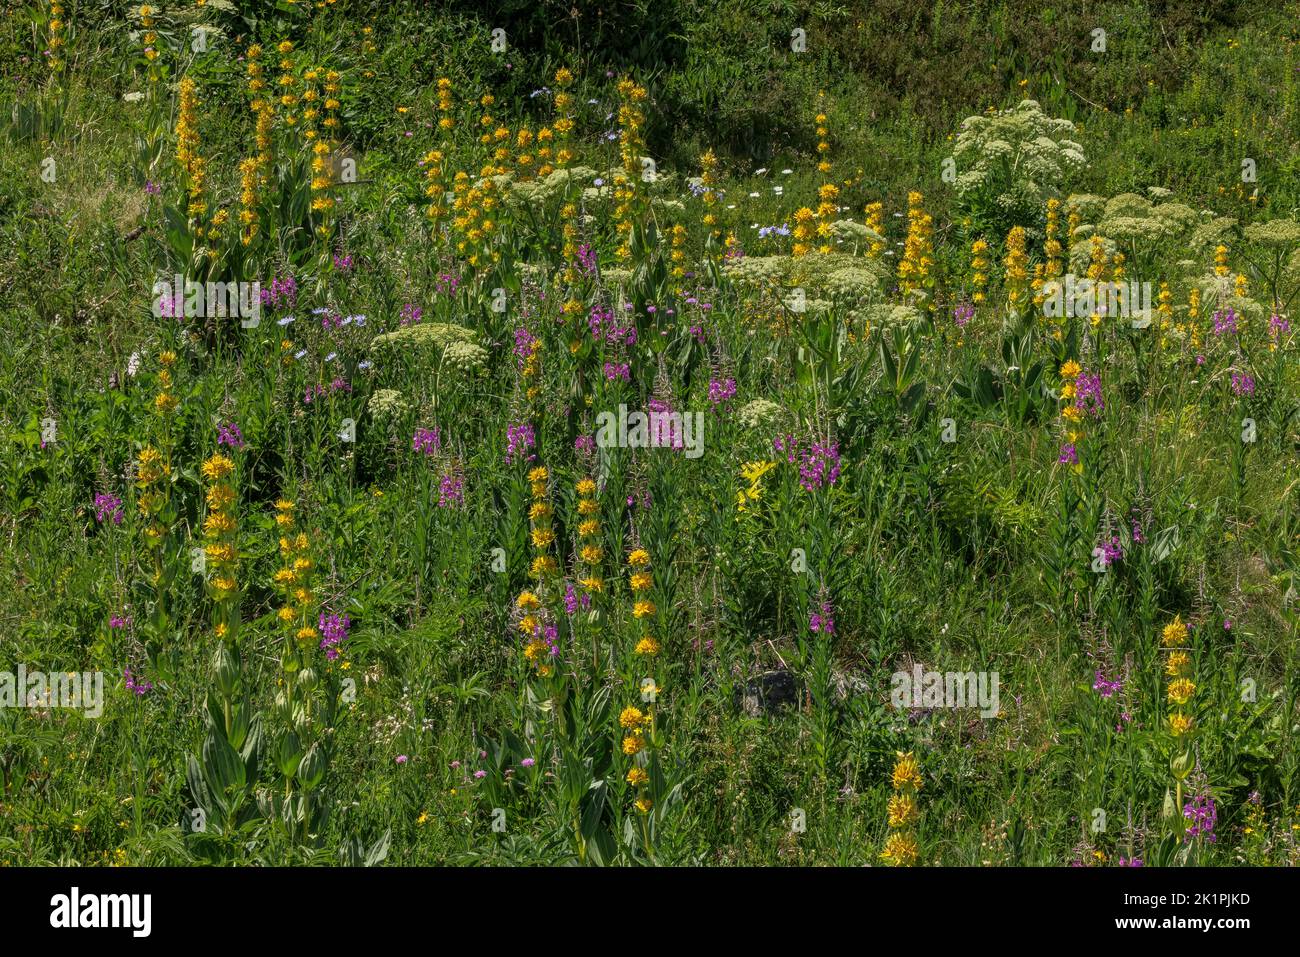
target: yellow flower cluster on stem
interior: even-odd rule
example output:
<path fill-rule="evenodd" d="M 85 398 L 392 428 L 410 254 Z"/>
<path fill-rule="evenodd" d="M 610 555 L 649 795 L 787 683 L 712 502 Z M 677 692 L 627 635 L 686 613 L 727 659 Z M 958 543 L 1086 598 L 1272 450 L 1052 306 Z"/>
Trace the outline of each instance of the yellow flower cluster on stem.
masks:
<path fill-rule="evenodd" d="M 1221 244 L 1216 246 L 1214 254 L 1215 263 L 1214 272 L 1216 276 L 1225 277 L 1230 274 L 1230 269 L 1228 263 L 1228 256 L 1229 250 L 1225 245 Z"/>
<path fill-rule="evenodd" d="M 338 112 L 341 106 L 340 96 L 342 88 L 341 81 L 341 74 L 334 70 L 327 70 L 325 74 L 322 90 L 325 98 L 323 104 L 325 113 L 322 123 L 332 144 L 337 146 L 339 139 L 340 122 Z"/>
<path fill-rule="evenodd" d="M 321 76 L 321 71 L 315 67 L 304 72 L 302 77 L 303 89 L 301 96 L 302 111 L 301 115 L 302 123 L 302 134 L 305 140 L 314 143 L 320 135 L 318 126 L 321 115 L 320 107 L 321 95 L 317 85 Z"/>
<path fill-rule="evenodd" d="M 649 594 L 653 586 L 653 574 L 651 570 L 649 553 L 643 548 L 637 547 L 630 552 L 627 561 L 629 568 L 629 585 L 633 599 L 632 619 L 640 626 L 641 634 L 633 650 L 636 655 L 652 659 L 660 650 L 660 645 L 652 634 L 653 620 L 657 613 L 657 609 Z"/>
<path fill-rule="evenodd" d="M 877 235 L 882 238 L 871 243 L 868 252 L 869 258 L 878 259 L 885 249 L 884 231 L 883 202 L 873 202 L 864 207 L 865 225 Z"/>
<path fill-rule="evenodd" d="M 1168 707 L 1167 727 L 1173 743 L 1170 768 L 1176 782 L 1175 812 L 1181 825 L 1183 810 L 1183 783 L 1191 768 L 1191 755 L 1187 740 L 1195 725 L 1195 719 L 1186 711 L 1196 690 L 1188 648 L 1189 628 L 1177 614 L 1174 619 L 1162 629 L 1161 647 L 1167 654 L 1164 671 L 1167 678 L 1166 699 Z"/>
<path fill-rule="evenodd" d="M 922 784 L 919 766 L 912 752 L 898 752 L 891 776 L 892 793 L 888 801 L 887 808 L 889 832 L 881 855 L 882 859 L 893 866 L 913 866 L 918 859 L 919 851 L 916 835 L 916 826 L 919 816 L 917 796 Z"/>
<path fill-rule="evenodd" d="M 426 215 L 436 230 L 439 223 L 446 215 L 447 209 L 445 200 L 447 191 L 443 180 L 444 166 L 446 155 L 442 149 L 432 149 L 423 158 L 425 185 L 424 192 L 429 201 L 426 210 Z"/>
<path fill-rule="evenodd" d="M 686 253 L 686 243 L 688 235 L 688 229 L 682 224 L 678 223 L 673 225 L 670 231 L 670 249 L 671 275 L 678 280 L 682 279 L 685 275 Z"/>
<path fill-rule="evenodd" d="M 622 169 L 615 175 L 614 190 L 615 209 L 614 214 L 616 233 L 620 241 L 615 254 L 622 262 L 631 258 L 631 240 L 634 215 L 641 196 L 638 185 L 642 177 L 641 161 L 644 151 L 643 131 L 645 116 L 642 106 L 648 95 L 646 89 L 625 76 L 616 86 L 620 102 L 618 113 L 620 150 Z"/>
<path fill-rule="evenodd" d="M 580 584 L 588 595 L 601 593 L 605 589 L 601 573 L 601 565 L 604 558 L 603 548 L 599 544 L 602 532 L 599 516 L 600 509 L 596 482 L 589 475 L 576 482 L 579 542 L 577 567 Z"/>
<path fill-rule="evenodd" d="M 547 466 L 539 465 L 530 470 L 528 477 L 532 502 L 529 512 L 531 530 L 530 537 L 534 552 L 530 568 L 532 575 L 540 581 L 553 576 L 558 572 L 558 563 L 550 553 L 555 537 L 552 525 L 552 508 L 548 500 L 549 474 Z"/>
<path fill-rule="evenodd" d="M 765 475 L 777 466 L 777 462 L 772 460 L 756 460 L 743 464 L 741 468 L 741 475 L 748 487 L 737 491 L 737 512 L 744 512 L 748 510 L 749 504 L 759 501 L 763 492 L 762 482 Z"/>
<path fill-rule="evenodd" d="M 160 353 L 157 380 L 159 390 L 152 404 L 157 420 L 154 439 L 157 444 L 146 444 L 141 448 L 134 469 L 134 475 L 137 492 L 137 508 L 143 520 L 143 534 L 152 555 L 154 568 L 153 583 L 162 600 L 164 564 L 168 549 L 167 542 L 172 522 L 170 486 L 172 477 L 170 461 L 172 449 L 171 417 L 180 404 L 174 395 L 173 371 L 177 356 L 169 350 Z"/>
<path fill-rule="evenodd" d="M 299 121 L 292 109 L 299 104 L 299 98 L 294 89 L 298 81 L 295 75 L 293 53 L 295 48 L 291 40 L 281 40 L 276 48 L 280 56 L 279 64 L 280 74 L 277 79 L 277 86 L 280 91 L 278 98 L 279 113 L 283 125 L 290 128 L 295 128 Z"/>
<path fill-rule="evenodd" d="M 833 183 L 824 183 L 818 190 L 819 201 L 816 213 L 818 222 L 816 227 L 816 231 L 819 242 L 817 249 L 820 254 L 828 254 L 833 251 L 830 239 L 832 235 L 832 224 L 838 211 L 835 201 L 839 194 L 839 188 Z"/>
<path fill-rule="evenodd" d="M 61 0 L 51 0 L 49 6 L 48 37 L 47 44 L 49 52 L 48 65 L 52 73 L 60 73 L 64 66 L 63 52 L 65 48 L 66 40 L 65 36 L 67 23 L 64 18 L 65 10 Z"/>
<path fill-rule="evenodd" d="M 453 216 L 451 224 L 456 235 L 456 249 L 470 266 L 476 269 L 483 265 L 499 261 L 501 253 L 492 247 L 492 239 L 498 225 L 494 217 L 500 202 L 493 177 L 504 171 L 491 163 L 494 157 L 491 153 L 479 171 L 479 179 L 473 180 L 463 169 L 455 173 L 451 186 Z M 500 126 L 493 129 L 494 118 L 487 112 L 496 100 L 489 93 L 480 98 L 480 105 L 484 111 L 479 121 L 484 131 L 480 138 L 480 144 L 486 147 L 497 144 L 495 157 L 507 156 L 509 151 L 505 144 L 511 135 L 508 127 Z"/>
<path fill-rule="evenodd" d="M 273 575 L 273 584 L 281 603 L 276 615 L 286 638 L 282 660 L 285 671 L 296 671 L 308 661 L 302 650 L 321 637 L 313 620 L 317 605 L 313 586 L 316 564 L 309 536 L 298 528 L 295 516 L 296 506 L 292 500 L 281 499 L 275 503 L 275 522 L 278 535 L 281 566 Z"/>
<path fill-rule="evenodd" d="M 369 57 L 373 56 L 377 51 L 377 46 L 372 38 L 373 34 L 373 26 L 367 24 L 362 31 L 363 39 L 361 45 L 361 58 L 363 62 Z M 373 70 L 367 69 L 363 71 L 363 77 L 367 79 L 373 79 L 376 75 Z"/>
<path fill-rule="evenodd" d="M 250 96 L 249 106 L 255 117 L 256 166 L 259 186 L 265 186 L 269 181 L 274 162 L 274 145 L 273 138 L 275 118 L 275 111 L 267 92 L 265 76 L 265 67 L 262 61 L 263 49 L 259 44 L 251 44 L 246 51 L 247 88 Z"/>
<path fill-rule="evenodd" d="M 1086 271 L 1086 275 L 1094 284 L 1099 285 L 1107 281 L 1110 265 L 1105 255 L 1105 245 L 1102 237 L 1095 235 L 1090 238 L 1089 259 L 1089 265 Z M 1097 329 L 1101 320 L 1101 314 L 1099 309 L 1095 309 L 1089 320 L 1092 327 Z"/>
<path fill-rule="evenodd" d="M 1062 254 L 1064 250 L 1059 238 L 1060 226 L 1059 216 L 1060 212 L 1060 200 L 1051 197 L 1047 202 L 1046 213 L 1045 236 L 1045 245 L 1044 249 L 1046 258 L 1044 273 L 1045 278 L 1050 280 L 1061 276 L 1063 272 Z"/>
<path fill-rule="evenodd" d="M 488 112 L 495 103 L 495 98 L 492 94 L 488 93 L 480 96 L 479 105 L 483 111 L 479 119 L 479 125 L 484 131 L 479 138 L 480 145 L 490 146 L 496 136 L 493 130 L 495 118 Z M 508 135 L 507 129 L 504 135 Z"/>
<path fill-rule="evenodd" d="M 424 193 L 429 202 L 425 212 L 435 231 L 447 214 L 447 185 L 445 179 L 445 165 L 451 150 L 451 132 L 455 127 L 453 85 L 449 77 L 440 77 L 437 82 L 440 118 L 437 126 L 443 135 L 439 147 L 429 151 L 423 158 L 425 185 Z"/>
<path fill-rule="evenodd" d="M 1006 238 L 1004 260 L 1005 282 L 1008 305 L 1013 308 L 1019 308 L 1023 303 L 1027 291 L 1028 271 L 1028 255 L 1026 249 L 1026 235 L 1023 227 L 1016 226 L 1011 229 Z"/>
<path fill-rule="evenodd" d="M 530 590 L 524 590 L 519 595 L 515 604 L 520 616 L 516 625 L 525 638 L 524 656 L 526 661 L 539 677 L 548 678 L 554 674 L 554 666 L 551 659 L 551 645 L 546 638 L 546 630 L 550 620 L 550 616 L 537 593 Z"/>
<path fill-rule="evenodd" d="M 1157 312 L 1160 317 L 1159 329 L 1166 331 L 1170 328 L 1173 318 L 1173 308 L 1172 304 L 1173 296 L 1168 281 L 1161 280 L 1158 298 Z"/>
<path fill-rule="evenodd" d="M 237 577 L 238 566 L 235 470 L 235 462 L 218 451 L 202 464 L 201 470 L 205 485 L 207 512 L 203 525 L 206 573 L 210 594 L 214 601 L 214 624 L 218 637 L 233 645 L 235 639 L 239 591 Z"/>
<path fill-rule="evenodd" d="M 642 679 L 640 687 L 643 702 L 655 702 L 659 691 L 653 671 L 653 662 L 661 647 L 651 633 L 657 609 L 650 595 L 654 585 L 650 554 L 638 545 L 628 554 L 629 583 L 633 604 L 632 617 L 641 632 L 633 653 L 646 661 L 649 674 Z M 634 762 L 625 779 L 638 790 L 634 807 L 644 815 L 652 810 L 654 802 L 649 789 L 649 752 L 655 744 L 652 712 L 643 713 L 637 707 L 628 707 L 620 714 L 620 725 L 624 732 L 621 751 Z"/>
<path fill-rule="evenodd" d="M 834 182 L 823 182 L 818 191 L 819 204 L 816 211 L 817 221 L 816 231 L 819 243 L 818 252 L 822 254 L 830 253 L 832 249 L 830 242 L 832 224 L 838 210 L 835 202 L 840 192 Z M 825 92 L 818 92 L 818 112 L 815 118 L 818 139 L 817 150 L 819 161 L 816 168 L 824 176 L 828 176 L 831 171 L 828 117 L 825 111 Z"/>
<path fill-rule="evenodd" d="M 266 90 L 265 67 L 261 59 L 263 50 L 260 44 L 250 44 L 245 51 L 247 86 L 249 93 L 255 98 L 259 97 Z"/>
<path fill-rule="evenodd" d="M 336 201 L 333 195 L 333 156 L 328 143 L 323 140 L 316 140 L 312 146 L 313 157 L 311 163 L 312 175 L 311 184 L 312 200 L 311 207 L 318 217 L 316 228 L 317 235 L 323 239 L 328 237 L 332 232 Z"/>
<path fill-rule="evenodd" d="M 815 118 L 818 141 L 817 147 L 818 161 L 817 170 L 824 175 L 830 173 L 832 168 L 829 158 L 830 144 L 828 140 L 829 132 L 827 125 L 828 118 L 825 112 L 825 94 L 823 90 L 817 94 L 818 112 Z"/>
<path fill-rule="evenodd" d="M 985 302 L 988 279 L 988 269 L 990 264 L 989 255 L 990 249 L 988 244 L 982 237 L 974 241 L 971 246 L 971 279 L 972 301 L 976 306 Z"/>
<path fill-rule="evenodd" d="M 705 244 L 712 245 L 709 241 L 716 240 L 721 234 L 717 226 L 717 217 L 714 211 L 719 198 L 717 189 L 718 181 L 717 168 L 719 163 L 713 149 L 708 149 L 700 157 L 699 161 L 701 169 L 700 182 L 701 191 L 700 198 L 705 207 L 702 223 L 708 231 Z"/>
<path fill-rule="evenodd" d="M 1201 308 L 1201 289 L 1194 283 L 1189 290 L 1188 297 L 1187 315 L 1190 332 L 1190 341 L 1193 349 L 1199 349 L 1201 345 L 1201 333 L 1197 321 Z"/>
<path fill-rule="evenodd" d="M 1061 411 L 1061 415 L 1066 424 L 1065 440 L 1068 445 L 1076 447 L 1075 461 L 1071 466 L 1076 473 L 1082 473 L 1083 467 L 1077 452 L 1077 445 L 1084 437 L 1081 428 L 1083 412 L 1076 401 L 1077 389 L 1077 379 L 1082 371 L 1081 366 L 1072 359 L 1066 361 L 1060 368 L 1061 390 L 1058 398 L 1064 403 Z"/>
<path fill-rule="evenodd" d="M 176 128 L 176 158 L 184 178 L 187 195 L 187 216 L 194 235 L 201 239 L 204 235 L 204 220 L 207 209 L 205 194 L 206 166 L 204 158 L 200 154 L 201 139 L 198 127 L 200 102 L 196 83 L 191 77 L 184 77 L 180 84 L 180 98 Z"/>
<path fill-rule="evenodd" d="M 444 134 L 449 134 L 455 127 L 453 85 L 451 79 L 447 77 L 442 77 L 437 80 L 438 109 L 439 113 L 438 129 Z"/>
<path fill-rule="evenodd" d="M 138 7 L 137 11 L 142 29 L 140 36 L 143 47 L 142 51 L 148 65 L 147 76 L 150 83 L 157 83 L 162 75 L 157 63 L 159 52 L 156 46 L 158 37 L 154 28 L 156 23 L 154 16 L 157 10 L 148 3 Z"/>
<path fill-rule="evenodd" d="M 567 169 L 574 159 L 574 153 L 571 147 L 571 140 L 574 124 L 572 113 L 575 100 L 569 89 L 575 81 L 571 70 L 561 67 L 556 71 L 553 81 L 557 89 L 554 98 L 555 118 L 552 123 L 554 142 L 554 169 Z M 576 284 L 581 279 L 577 262 L 579 247 L 578 205 L 568 197 L 566 184 L 566 197 L 560 208 L 561 232 L 563 243 L 561 254 L 564 265 L 564 281 L 570 285 Z"/>
<path fill-rule="evenodd" d="M 810 208 L 805 206 L 797 210 L 794 215 L 795 225 L 792 233 L 794 240 L 792 248 L 792 255 L 796 257 L 807 255 L 813 248 L 812 242 L 816 235 L 816 213 Z"/>
<path fill-rule="evenodd" d="M 904 298 L 928 296 L 928 288 L 933 285 L 931 276 L 934 259 L 932 218 L 923 208 L 924 197 L 919 191 L 910 191 L 908 197 L 908 231 L 904 248 L 904 255 L 898 266 L 899 285 Z"/>
<path fill-rule="evenodd" d="M 251 244 L 259 231 L 258 202 L 257 190 L 259 182 L 258 164 L 256 158 L 244 158 L 240 163 L 241 185 L 240 203 L 241 207 L 239 215 L 241 230 L 241 243 L 246 246 Z"/>
<path fill-rule="evenodd" d="M 1165 663 L 1165 673 L 1169 680 L 1167 688 L 1167 701 L 1171 708 L 1168 720 L 1169 733 L 1178 740 L 1192 731 L 1194 719 L 1184 711 L 1197 688 L 1191 679 L 1192 674 L 1190 658 L 1186 648 L 1189 632 L 1188 626 L 1182 622 L 1180 616 L 1175 616 L 1174 620 L 1163 628 L 1161 638 L 1161 647 L 1169 653 Z"/>
<path fill-rule="evenodd" d="M 654 709 L 643 710 L 630 704 L 619 713 L 619 725 L 622 736 L 621 750 L 632 762 L 624 780 L 635 789 L 634 807 L 644 815 L 653 809 L 654 802 L 650 789 L 649 758 L 654 738 Z"/>
<path fill-rule="evenodd" d="M 567 168 L 574 158 L 570 145 L 574 122 L 571 116 L 575 97 L 568 91 L 574 81 L 574 77 L 569 69 L 561 67 L 556 71 L 553 81 L 557 89 L 554 98 L 554 108 L 556 117 L 552 125 L 554 133 L 554 166 L 558 169 Z"/>

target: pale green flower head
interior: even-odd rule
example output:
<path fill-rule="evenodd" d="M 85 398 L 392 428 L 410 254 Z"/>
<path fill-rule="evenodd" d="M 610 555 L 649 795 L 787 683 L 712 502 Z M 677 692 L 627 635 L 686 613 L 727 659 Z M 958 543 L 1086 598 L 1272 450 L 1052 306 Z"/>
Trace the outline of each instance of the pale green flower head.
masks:
<path fill-rule="evenodd" d="M 1106 201 L 1103 197 L 1093 194 L 1072 194 L 1066 199 L 1065 204 L 1067 211 L 1077 211 L 1084 222 L 1095 223 L 1104 213 Z"/>
<path fill-rule="evenodd" d="M 367 412 L 373 421 L 386 424 L 394 420 L 410 410 L 410 405 L 401 392 L 393 389 L 379 389 L 373 392 L 367 404 Z"/>
<path fill-rule="evenodd" d="M 374 337 L 371 344 L 373 353 L 378 357 L 407 355 L 432 359 L 453 343 L 476 343 L 477 337 L 473 331 L 462 326 L 446 323 L 419 323 Z"/>
<path fill-rule="evenodd" d="M 455 341 L 448 344 L 443 352 L 444 368 L 454 370 L 470 376 L 478 375 L 486 370 L 489 356 L 488 351 L 477 343 L 465 341 Z"/>
<path fill-rule="evenodd" d="M 1251 242 L 1271 247 L 1288 248 L 1300 244 L 1300 222 L 1288 219 L 1276 219 L 1267 222 L 1253 224 L 1246 227 L 1244 231 L 1245 238 Z"/>
<path fill-rule="evenodd" d="M 751 401 L 738 409 L 736 418 L 742 427 L 750 429 L 772 423 L 783 411 L 781 406 L 767 399 L 759 398 Z"/>

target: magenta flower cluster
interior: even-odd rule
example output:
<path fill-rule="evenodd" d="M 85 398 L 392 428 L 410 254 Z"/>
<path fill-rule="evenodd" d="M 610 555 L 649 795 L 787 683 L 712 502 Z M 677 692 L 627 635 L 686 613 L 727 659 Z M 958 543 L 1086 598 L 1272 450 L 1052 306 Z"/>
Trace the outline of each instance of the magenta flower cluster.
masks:
<path fill-rule="evenodd" d="M 529 450 L 535 447 L 536 442 L 534 430 L 531 423 L 510 424 L 507 429 L 507 447 L 505 455 L 505 465 L 513 464 L 517 457 L 523 456 L 523 461 L 530 461 L 533 456 Z"/>
<path fill-rule="evenodd" d="M 107 520 L 116 525 L 120 525 L 123 519 L 122 506 L 122 499 L 110 493 L 100 493 L 95 496 L 94 504 L 96 515 L 96 520 L 102 524 Z"/>
<path fill-rule="evenodd" d="M 321 634 L 320 648 L 325 651 L 327 659 L 332 661 L 337 659 L 339 655 L 339 646 L 347 639 L 352 620 L 346 615 L 340 616 L 336 614 L 327 615 L 321 611 L 318 621 L 319 630 Z"/>
<path fill-rule="evenodd" d="M 774 450 L 785 454 L 787 461 L 799 466 L 800 484 L 806 491 L 814 491 L 834 484 L 840 475 L 841 463 L 837 443 L 824 444 L 815 439 L 806 447 L 796 438 L 787 434 L 774 440 Z"/>

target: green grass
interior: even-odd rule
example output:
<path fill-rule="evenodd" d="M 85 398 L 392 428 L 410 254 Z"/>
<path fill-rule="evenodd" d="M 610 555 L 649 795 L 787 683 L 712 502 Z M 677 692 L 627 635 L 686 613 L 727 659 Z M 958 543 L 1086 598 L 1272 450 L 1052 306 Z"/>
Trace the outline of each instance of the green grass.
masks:
<path fill-rule="evenodd" d="M 1270 333 L 1269 262 L 1278 257 L 1283 300 L 1300 284 L 1297 247 L 1248 240 L 1244 227 L 1298 215 L 1296 5 L 1100 3 L 1085 11 L 1028 4 L 680 4 L 602 6 L 441 4 L 247 5 L 243 16 L 181 3 L 158 14 L 169 36 L 216 24 L 206 52 L 169 48 L 154 84 L 121 4 L 71 3 L 66 70 L 45 67 L 48 6 L 7 3 L 0 30 L 0 482 L 0 670 L 103 671 L 107 701 L 99 719 L 60 709 L 0 708 L 0 864 L 385 862 L 389 864 L 880 864 L 897 753 L 913 751 L 920 763 L 918 863 L 981 866 L 1146 863 L 1286 865 L 1297 860 L 1296 649 L 1300 554 L 1300 379 L 1295 331 Z M 1133 279 L 1171 284 L 1172 314 L 1145 331 L 1080 317 L 1055 326 L 1007 302 L 1003 235 L 993 235 L 988 299 L 964 330 L 951 317 L 969 292 L 973 205 L 941 177 L 962 119 L 1027 99 L 1076 124 L 1089 164 L 1047 194 L 1116 196 L 1161 186 L 1205 220 L 1224 216 L 1231 274 L 1247 277 L 1249 318 L 1239 338 L 1213 335 L 1211 296 L 1189 317 L 1188 290 L 1215 266 L 1214 247 L 1172 237 L 1127 252 Z M 574 190 L 498 208 L 500 262 L 476 265 L 424 216 L 425 154 L 444 144 L 452 168 L 479 174 L 478 96 L 493 92 L 493 127 L 550 124 L 557 67 L 574 70 L 575 162 L 606 176 L 618 164 L 616 80 L 626 73 L 647 87 L 645 142 L 661 177 L 638 187 L 633 261 L 618 261 L 615 203 Z M 256 152 L 243 55 L 255 39 L 274 79 L 277 41 L 289 37 L 297 64 L 341 72 L 340 150 L 358 161 L 359 183 L 336 187 L 337 216 L 294 212 L 312 197 L 302 166 L 285 161 L 297 133 L 277 125 L 279 157 L 257 207 L 265 230 L 247 247 L 232 238 L 240 197 L 239 160 Z M 751 256 L 788 256 L 791 241 L 755 235 L 817 204 L 815 113 L 823 90 L 842 220 L 882 201 L 887 256 L 854 260 L 870 278 L 835 294 L 799 259 L 766 289 L 743 283 L 707 237 L 706 212 Z M 216 279 L 297 278 L 297 304 L 266 310 L 257 328 L 154 317 L 153 279 L 198 266 Z M 277 616 L 277 500 L 292 499 L 317 565 L 307 621 L 326 611 L 352 620 L 337 661 L 307 642 L 296 659 Z M 232 421 L 248 444 L 234 459 L 240 597 L 224 603 L 190 566 L 209 510 L 201 468 Z M 574 447 L 602 412 L 655 397 L 705 417 L 704 455 L 612 448 L 605 464 Z M 208 199 L 233 219 L 212 260 L 193 250 L 174 138 L 181 75 L 197 81 Z M 892 708 L 891 677 L 913 668 L 998 673 L 1001 713 Z M 186 769 L 213 774 L 244 693 L 262 736 L 238 813 L 213 814 Z M 171 449 L 170 518 L 161 591 L 129 467 L 146 443 Z M 934 281 L 908 323 L 891 317 L 912 189 L 934 218 Z M 603 591 L 573 617 L 563 607 L 580 540 L 577 482 L 599 473 Z M 407 306 L 470 331 L 486 357 L 478 373 L 457 369 L 444 346 L 372 348 Z M 1188 746 L 1169 735 L 1161 630 L 1177 615 L 1187 623 L 1196 728 Z M 1064 362 L 1100 374 L 1106 410 L 1083 420 L 1080 473 L 1062 463 Z M 530 574 L 529 467 L 544 462 L 562 577 L 538 586 Z M 1183 750 L 1193 763 L 1182 792 L 1214 797 L 1218 841 L 1184 840 L 1163 809 Z M 557 674 L 546 678 L 525 658 L 516 601 L 537 590 L 560 628 Z M 836 442 L 837 479 L 808 491 L 773 439 Z M 788 667 L 799 686 L 793 707 L 754 716 L 736 705 L 750 679 Z M 627 555 L 648 552 L 658 657 L 641 657 Z M 602 277 L 563 278 L 563 205 L 583 204 L 579 240 L 597 251 Z M 593 342 L 586 318 L 594 304 L 634 317 L 640 340 L 632 349 Z M 655 729 L 637 762 L 620 753 L 619 713 L 631 705 L 655 712 Z M 239 693 L 220 691 L 217 622 L 234 622 Z M 291 729 L 327 759 L 321 784 L 281 754 Z M 686 186 L 712 147 L 724 196 L 710 208 Z M 537 462 L 506 464 L 507 428 L 534 426 Z M 160 355 L 171 349 L 177 412 L 158 414 Z M 742 468 L 758 459 L 778 462 L 741 512 Z M 514 351 L 521 326 L 541 342 L 539 372 L 525 376 Z M 443 137 L 435 81 L 452 79 L 458 126 Z M 1041 207 L 1028 219 L 1030 265 L 1045 261 Z M 464 478 L 463 507 L 437 506 L 444 475 Z M 99 492 L 124 500 L 121 525 L 95 519 Z M 1093 549 L 1116 535 L 1126 554 L 1099 574 Z M 761 398 L 778 405 L 774 420 L 747 425 L 740 409 Z M 673 277 L 669 229 L 684 225 L 685 276 Z M 413 452 L 413 430 L 439 428 L 438 457 Z M 797 285 L 820 305 L 802 315 L 780 305 Z M 833 606 L 834 635 L 809 629 L 822 600 Z M 366 320 L 325 330 L 313 307 Z M 731 379 L 737 395 L 715 410 L 709 385 Z M 391 414 L 368 406 L 381 388 L 402 394 Z M 124 668 L 155 685 L 140 697 L 123 688 Z M 1114 699 L 1093 689 L 1096 671 L 1124 683 Z M 296 825 L 277 800 L 314 801 Z M 492 54 L 490 31 L 508 25 L 509 51 Z M 1253 375 L 1253 395 L 1235 395 L 1231 375 Z M 605 377 L 605 362 L 629 364 L 629 382 Z M 789 51 L 793 28 L 807 29 L 808 53 Z M 1107 53 L 1088 47 L 1096 26 L 1107 30 Z M 56 420 L 57 441 L 41 447 L 44 418 Z"/>

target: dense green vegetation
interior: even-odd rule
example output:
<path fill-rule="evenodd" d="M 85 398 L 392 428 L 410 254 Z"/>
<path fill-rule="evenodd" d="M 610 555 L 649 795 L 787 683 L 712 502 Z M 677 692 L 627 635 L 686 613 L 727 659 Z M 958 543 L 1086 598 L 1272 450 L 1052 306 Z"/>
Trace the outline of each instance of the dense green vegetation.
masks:
<path fill-rule="evenodd" d="M 1300 284 L 1300 9 L 1293 3 L 706 3 L 120 2 L 5 3 L 0 29 L 0 623 L 0 863 L 831 864 L 1294 864 L 1300 803 L 1295 743 L 1300 574 L 1300 372 L 1294 311 Z M 23 695 L 25 674 L 103 674 L 102 713 Z M 895 696 L 903 678 L 968 672 L 984 700 Z M 218 316 L 170 286 L 176 278 L 259 287 Z M 664 447 L 638 447 L 629 411 L 679 412 Z M 1106 297 L 1111 283 L 1147 285 L 1149 315 Z"/>

